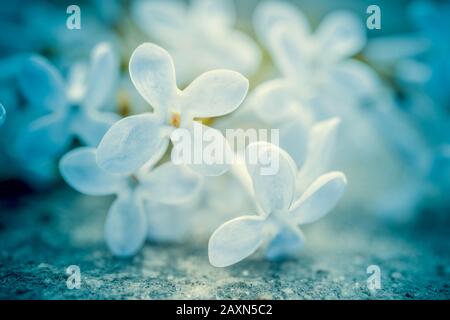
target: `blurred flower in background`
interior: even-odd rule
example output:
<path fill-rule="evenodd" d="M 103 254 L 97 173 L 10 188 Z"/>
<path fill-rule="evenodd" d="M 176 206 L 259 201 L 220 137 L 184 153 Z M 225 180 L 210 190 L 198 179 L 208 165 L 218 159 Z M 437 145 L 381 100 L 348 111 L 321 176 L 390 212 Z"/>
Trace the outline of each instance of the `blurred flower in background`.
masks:
<path fill-rule="evenodd" d="M 254 40 L 244 33 L 233 29 L 236 22 L 236 11 L 233 0 L 193 0 L 188 4 L 179 0 L 135 0 L 131 9 L 134 20 L 140 28 L 150 36 L 153 40 L 169 50 L 174 59 L 177 72 L 177 80 L 182 87 L 191 81 L 199 74 L 209 70 L 221 68 L 235 70 L 248 76 L 256 72 L 260 62 L 260 51 Z"/>

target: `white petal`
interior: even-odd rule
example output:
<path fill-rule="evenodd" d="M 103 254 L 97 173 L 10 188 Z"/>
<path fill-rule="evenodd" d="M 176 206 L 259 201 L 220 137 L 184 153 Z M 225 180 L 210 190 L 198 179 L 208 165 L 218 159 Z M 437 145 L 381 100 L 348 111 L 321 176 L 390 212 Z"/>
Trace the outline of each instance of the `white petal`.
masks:
<path fill-rule="evenodd" d="M 249 144 L 246 151 L 247 168 L 252 179 L 256 200 L 266 214 L 269 214 L 275 211 L 282 211 L 287 210 L 290 206 L 294 195 L 295 187 L 296 166 L 291 157 L 283 150 L 269 143 L 263 142 Z"/>
<path fill-rule="evenodd" d="M 245 161 L 245 157 L 246 156 L 241 153 L 240 153 L 235 156 L 235 161 L 231 167 L 230 171 L 233 175 L 233 179 L 237 180 L 247 193 L 247 196 L 254 196 L 254 191 L 251 177 L 247 169 L 247 167 Z"/>
<path fill-rule="evenodd" d="M 188 50 L 185 50 L 184 47 L 171 49 L 170 52 L 174 62 L 176 73 L 176 78 L 178 87 L 183 88 L 187 87 L 198 75 L 205 71 L 222 67 L 223 66 L 216 66 L 205 70 L 201 69 L 204 61 L 203 56 L 204 50 L 199 51 L 192 48 Z"/>
<path fill-rule="evenodd" d="M 109 44 L 105 43 L 101 43 L 94 48 L 91 58 L 91 64 L 88 77 L 88 81 L 86 96 L 85 94 L 83 105 L 92 109 L 97 109 L 103 106 L 107 100 L 109 96 L 113 94 L 113 90 L 118 80 L 119 72 L 119 59 Z"/>
<path fill-rule="evenodd" d="M 264 218 L 256 216 L 243 216 L 227 222 L 221 226 L 214 232 L 209 240 L 208 249 L 209 260 L 211 264 L 216 267 L 226 267 L 236 263 L 244 259 L 256 251 L 263 241 L 263 236 Z"/>
<path fill-rule="evenodd" d="M 320 219 L 333 209 L 343 195 L 347 185 L 347 181 L 345 175 L 341 172 L 331 172 L 321 176 L 312 183 L 304 193 L 292 206 L 290 216 L 296 224 L 306 224 L 314 222 Z"/>
<path fill-rule="evenodd" d="M 298 99 L 295 97 L 294 90 L 288 81 L 281 79 L 270 80 L 261 84 L 254 89 L 248 99 L 248 103 L 251 107 L 261 119 L 269 124 L 276 124 L 293 116 L 301 108 Z"/>
<path fill-rule="evenodd" d="M 96 160 L 96 149 L 91 147 L 81 147 L 73 150 L 64 155 L 60 161 L 59 166 L 61 174 L 65 181 L 73 188 L 82 193 L 95 196 L 106 195 L 115 193 L 119 191 L 125 181 L 125 176 L 115 175 L 109 174 L 98 167 Z"/>
<path fill-rule="evenodd" d="M 167 0 L 155 0 L 151 1 L 145 0 L 139 0 L 133 2 L 131 10 L 134 20 L 138 25 L 139 27 L 153 38 L 166 45 L 175 46 L 180 42 L 180 36 L 185 31 L 187 19 L 187 11 L 186 4 L 181 1 Z"/>
<path fill-rule="evenodd" d="M 309 24 L 305 16 L 296 6 L 284 1 L 264 1 L 257 6 L 253 19 L 255 29 L 258 36 L 262 42 L 266 45 L 268 44 L 267 34 L 278 24 L 282 23 L 292 30 L 303 35 L 309 34 L 310 29 Z"/>
<path fill-rule="evenodd" d="M 375 96 L 380 94 L 381 86 L 382 88 L 381 80 L 375 71 L 369 65 L 353 59 L 348 59 L 336 65 L 330 72 L 328 79 L 329 83 L 325 86 L 328 90 L 332 89 L 331 94 L 340 99 L 344 99 L 351 98 L 355 100 L 346 103 L 354 103 L 358 106 L 365 106 L 372 101 L 376 99 Z"/>
<path fill-rule="evenodd" d="M 369 41 L 364 51 L 364 55 L 371 61 L 374 61 L 380 63 L 395 63 L 401 60 L 415 57 L 427 51 L 430 46 L 430 41 L 416 34 L 403 34 L 400 36 L 386 36 L 374 38 Z M 395 47 L 395 51 L 391 49 Z"/>
<path fill-rule="evenodd" d="M 310 40 L 308 38 L 297 35 L 284 24 L 278 24 L 269 32 L 268 39 L 274 63 L 283 75 L 300 83 L 305 83 L 310 78 L 313 71 L 310 60 L 311 56 L 310 52 L 311 48 Z"/>
<path fill-rule="evenodd" d="M 424 85 L 429 82 L 432 76 L 433 72 L 431 67 L 425 63 L 412 59 L 405 59 L 397 64 L 394 72 L 397 79 L 401 82 L 412 85 Z"/>
<path fill-rule="evenodd" d="M 130 59 L 129 70 L 131 79 L 134 85 L 139 92 L 155 110 L 155 112 L 164 114 L 172 106 L 177 95 L 178 89 L 176 85 L 176 80 L 174 66 L 171 56 L 166 50 L 152 43 L 144 43 L 135 49 Z"/>
<path fill-rule="evenodd" d="M 231 70 L 215 70 L 204 73 L 194 80 L 182 93 L 179 109 L 183 112 L 187 112 L 193 117 L 198 117 L 202 118 L 222 116 L 232 112 L 237 109 L 244 99 L 248 91 L 249 83 L 247 79 L 239 73 Z"/>
<path fill-rule="evenodd" d="M 261 64 L 262 58 L 262 53 L 258 45 L 251 37 L 246 34 L 242 32 L 235 31 L 229 33 L 227 37 L 229 45 L 228 45 L 226 50 L 220 52 L 228 53 L 228 57 L 233 56 L 233 64 L 229 63 L 228 69 L 234 70 L 240 72 L 245 75 L 254 75 L 258 70 Z M 233 51 L 234 55 L 231 54 L 232 46 L 234 47 Z"/>
<path fill-rule="evenodd" d="M 103 137 L 113 124 L 120 120 L 120 116 L 114 113 L 108 112 L 99 112 L 95 110 L 86 110 L 80 113 L 73 125 L 73 130 L 82 141 L 88 146 L 97 147 Z"/>
<path fill-rule="evenodd" d="M 207 49 L 203 49 L 198 59 L 202 72 L 217 69 L 227 69 L 236 71 L 246 75 L 254 74 L 259 66 L 261 61 L 261 52 L 258 46 L 252 38 L 241 32 L 233 30 L 229 30 L 219 36 L 215 36 L 208 40 L 208 45 Z M 195 76 L 199 74 L 196 72 Z"/>
<path fill-rule="evenodd" d="M 67 79 L 67 96 L 69 101 L 79 104 L 83 99 L 85 95 L 87 86 L 88 69 L 87 63 L 83 62 L 77 62 L 72 64 L 68 72 Z"/>
<path fill-rule="evenodd" d="M 321 23 L 316 33 L 319 42 L 318 45 L 318 54 L 321 54 L 328 59 L 335 61 L 339 60 L 343 58 L 352 56 L 360 51 L 364 46 L 366 42 L 365 27 L 362 22 L 357 16 L 350 12 L 344 11 L 336 11 L 327 15 Z"/>
<path fill-rule="evenodd" d="M 163 142 L 166 138 L 159 118 L 152 114 L 143 114 L 141 115 L 127 117 L 119 121 L 110 128 L 101 141 L 98 147 L 97 158 L 98 165 L 103 169 L 109 172 L 119 174 L 133 173 L 134 172 L 154 157 L 161 154 L 160 149 L 167 145 Z"/>
<path fill-rule="evenodd" d="M 309 138 L 309 127 L 307 123 L 301 117 L 297 117 L 288 122 L 280 127 L 280 147 L 288 153 L 292 157 L 296 164 L 297 168 L 301 168 L 307 156 L 307 149 Z"/>
<path fill-rule="evenodd" d="M 22 92 L 31 104 L 35 106 L 42 107 L 49 110 L 59 110 L 66 107 L 65 83 L 59 72 L 51 63 L 41 56 L 32 56 L 24 62 L 21 70 L 18 75 L 18 79 Z"/>
<path fill-rule="evenodd" d="M 181 128 L 173 131 L 171 135 L 173 146 L 171 157 L 172 162 L 176 164 L 181 164 L 188 165 L 195 171 L 205 176 L 218 176 L 223 174 L 229 170 L 230 164 L 233 159 L 233 154 L 229 144 L 220 131 L 203 125 L 197 121 L 193 121 L 192 125 L 187 128 Z"/>
<path fill-rule="evenodd" d="M 39 118 L 30 123 L 28 126 L 19 133 L 16 144 L 17 155 L 30 163 L 38 163 L 42 161 L 47 162 L 49 159 L 58 157 L 69 145 L 71 141 L 68 128 L 67 118 L 64 113 L 52 113 L 52 114 Z"/>
<path fill-rule="evenodd" d="M 140 187 L 144 197 L 150 199 L 154 202 L 158 202 L 168 204 L 176 204 L 185 202 L 193 198 L 198 192 L 200 188 L 202 179 L 198 174 L 187 167 L 182 165 L 175 165 L 169 162 L 159 166 L 140 179 L 141 184 Z"/>
<path fill-rule="evenodd" d="M 193 0 L 191 6 L 191 18 L 194 23 L 199 23 L 201 27 L 206 29 L 207 32 L 213 32 L 218 29 L 220 30 L 230 28 L 235 24 L 236 17 L 235 16 L 235 8 L 232 0 Z"/>
<path fill-rule="evenodd" d="M 265 253 L 267 259 L 274 261 L 278 261 L 284 259 L 292 257 L 297 255 L 304 245 L 304 237 L 302 233 L 298 228 L 294 227 L 285 227 L 280 229 L 277 234 L 273 237 L 269 243 Z"/>
<path fill-rule="evenodd" d="M 311 183 L 320 175 L 327 171 L 331 159 L 335 148 L 338 130 L 340 122 L 340 118 L 330 118 L 332 119 L 322 121 L 316 124 L 311 128 L 307 149 L 305 163 L 301 168 L 298 177 L 298 187 L 302 186 L 305 187 Z"/>
<path fill-rule="evenodd" d="M 122 257 L 127 257 L 136 254 L 143 245 L 145 241 L 147 228 L 145 215 L 143 211 L 142 204 L 134 195 L 124 195 L 115 200 L 108 213 L 105 225 L 105 236 L 106 242 L 109 248 L 114 255 Z"/>

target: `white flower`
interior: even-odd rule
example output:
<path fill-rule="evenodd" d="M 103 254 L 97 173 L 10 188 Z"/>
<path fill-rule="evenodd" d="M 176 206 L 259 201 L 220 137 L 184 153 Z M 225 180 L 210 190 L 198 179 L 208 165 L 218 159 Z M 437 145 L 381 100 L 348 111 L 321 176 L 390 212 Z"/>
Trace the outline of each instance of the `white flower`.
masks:
<path fill-rule="evenodd" d="M 111 174 L 104 171 L 96 165 L 96 148 L 83 147 L 71 151 L 63 156 L 60 162 L 60 171 L 65 181 L 76 190 L 87 195 L 100 196 L 113 194 L 117 196 L 109 211 L 105 225 L 105 236 L 107 244 L 114 255 L 121 256 L 129 256 L 135 254 L 141 247 L 146 239 L 148 230 L 146 208 L 147 201 L 160 204 L 175 205 L 188 201 L 198 192 L 201 182 L 201 177 L 191 170 L 182 166 L 176 166 L 170 163 L 166 163 L 152 169 L 153 164 L 149 164 L 132 174 L 128 175 Z"/>
<path fill-rule="evenodd" d="M 366 39 L 364 26 L 357 16 L 348 11 L 335 11 L 326 16 L 315 33 L 311 34 L 308 22 L 302 13 L 294 6 L 286 2 L 274 1 L 266 1 L 257 7 L 254 17 L 254 23 L 255 29 L 260 39 L 269 49 L 276 65 L 285 77 L 292 79 L 304 86 L 320 81 L 329 68 L 359 52 L 365 44 Z"/>
<path fill-rule="evenodd" d="M 246 165 L 252 179 L 255 199 L 262 211 L 261 215 L 239 217 L 225 223 L 214 232 L 209 241 L 208 250 L 210 263 L 217 267 L 226 267 L 238 262 L 252 254 L 268 239 L 270 240 L 266 251 L 267 258 L 276 259 L 295 254 L 302 246 L 304 242 L 302 233 L 296 226 L 311 223 L 323 217 L 335 206 L 346 188 L 347 182 L 344 174 L 340 172 L 330 172 L 319 177 L 306 189 L 300 197 L 295 197 L 297 169 L 293 160 L 286 152 L 271 144 L 263 142 L 250 144 L 246 153 L 258 155 L 258 164 Z M 278 171 L 272 175 L 264 175 L 261 170 L 275 161 L 278 161 Z"/>
<path fill-rule="evenodd" d="M 18 153 L 31 164 L 39 165 L 52 160 L 68 147 L 75 136 L 85 144 L 91 146 L 96 146 L 102 137 L 113 123 L 120 118 L 117 114 L 100 110 L 108 100 L 114 88 L 118 72 L 118 59 L 109 45 L 105 43 L 101 43 L 94 48 L 91 58 L 90 67 L 87 73 L 82 72 L 78 65 L 73 69 L 67 85 L 58 70 L 42 57 L 38 56 L 32 56 L 27 60 L 18 76 L 20 85 L 23 93 L 32 106 L 41 110 L 47 114 L 32 121 L 27 128 L 19 133 L 17 144 Z"/>
<path fill-rule="evenodd" d="M 247 79 L 239 73 L 228 70 L 216 70 L 207 72 L 199 76 L 183 92 L 177 88 L 173 62 L 168 52 L 156 45 L 150 43 L 146 43 L 139 46 L 134 52 L 130 60 L 129 70 L 131 78 L 137 90 L 153 108 L 154 113 L 146 113 L 125 118 L 113 125 L 103 138 L 98 147 L 97 160 L 100 167 L 111 173 L 132 173 L 147 162 L 160 157 L 167 149 L 171 135 L 176 128 L 184 128 L 193 134 L 194 128 L 195 118 L 205 118 L 222 116 L 233 112 L 243 101 L 247 93 L 249 84 Z M 225 172 L 228 168 L 220 159 L 213 164 L 194 165 L 194 169 L 206 175 L 219 175 Z M 202 127 L 209 135 L 224 142 L 220 145 L 228 147 L 226 151 L 230 151 L 229 147 L 221 133 L 217 130 L 204 126 Z"/>
<path fill-rule="evenodd" d="M 268 49 L 275 65 L 286 81 L 282 83 L 276 79 L 272 91 L 285 95 L 289 93 L 302 103 L 312 106 L 318 112 L 326 112 L 326 117 L 336 116 L 342 107 L 349 104 L 348 99 L 355 96 L 356 92 L 365 90 L 365 82 L 354 81 L 354 79 L 367 78 L 367 68 L 365 64 L 350 58 L 363 49 L 366 42 L 365 27 L 357 16 L 347 11 L 335 11 L 327 15 L 320 24 L 315 33 L 311 33 L 309 24 L 305 16 L 294 5 L 281 1 L 267 1 L 260 4 L 257 8 L 254 15 L 254 24 L 256 32 L 261 41 Z M 284 116 L 286 109 L 282 108 L 279 114 Z"/>
<path fill-rule="evenodd" d="M 223 68 L 235 70 L 246 75 L 254 73 L 259 65 L 261 58 L 260 51 L 252 39 L 243 33 L 233 29 L 235 22 L 235 9 L 231 0 L 193 0 L 188 7 L 183 1 L 171 0 L 138 0 L 133 3 L 132 10 L 133 17 L 142 30 L 146 32 L 157 43 L 165 47 L 173 55 L 178 74 L 178 80 L 180 85 L 186 84 L 198 74 L 212 69 Z"/>

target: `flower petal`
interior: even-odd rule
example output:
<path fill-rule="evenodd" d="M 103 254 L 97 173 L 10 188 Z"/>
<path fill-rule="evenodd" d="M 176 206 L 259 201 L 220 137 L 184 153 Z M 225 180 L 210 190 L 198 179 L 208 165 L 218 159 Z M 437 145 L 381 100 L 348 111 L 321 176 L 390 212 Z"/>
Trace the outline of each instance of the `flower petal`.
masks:
<path fill-rule="evenodd" d="M 364 46 L 366 42 L 365 27 L 360 19 L 352 13 L 347 11 L 334 11 L 326 16 L 320 25 L 316 33 L 318 40 L 318 54 L 322 53 L 328 59 L 335 61 L 339 60 L 343 58 L 352 56 L 360 51 Z"/>
<path fill-rule="evenodd" d="M 294 202 L 291 209 L 290 216 L 296 224 L 306 224 L 314 222 L 320 219 L 333 209 L 342 196 L 347 186 L 347 181 L 345 175 L 341 172 L 331 172 L 321 176 L 314 181 L 297 201 Z"/>
<path fill-rule="evenodd" d="M 107 195 L 117 193 L 125 181 L 126 176 L 114 175 L 108 173 L 99 168 L 96 162 L 96 149 L 91 147 L 82 147 L 73 150 L 64 155 L 60 161 L 59 166 L 61 174 L 65 181 L 73 188 L 82 193 L 94 196 Z"/>
<path fill-rule="evenodd" d="M 253 23 L 257 34 L 260 39 L 264 44 L 268 45 L 268 38 L 267 40 L 268 31 L 272 30 L 276 25 L 281 23 L 285 25 L 290 29 L 300 34 L 306 35 L 310 33 L 310 29 L 308 21 L 304 14 L 295 6 L 285 1 L 264 1 L 257 6 L 253 19 Z"/>
<path fill-rule="evenodd" d="M 73 103 L 79 104 L 83 99 L 85 95 L 87 87 L 88 67 L 85 62 L 77 62 L 72 64 L 68 72 L 67 79 L 67 99 Z"/>
<path fill-rule="evenodd" d="M 295 89 L 290 86 L 289 81 L 281 79 L 267 81 L 261 84 L 254 89 L 248 99 L 248 104 L 256 113 L 261 119 L 269 124 L 277 124 L 284 120 L 289 119 L 301 109 L 300 104 L 293 92 Z"/>
<path fill-rule="evenodd" d="M 142 206 L 142 204 L 135 195 L 131 194 L 123 195 L 114 201 L 108 213 L 105 224 L 105 236 L 106 242 L 109 248 L 114 255 L 122 257 L 128 257 L 136 254 L 143 245 L 145 241 L 147 228 L 146 219 Z"/>
<path fill-rule="evenodd" d="M 429 40 L 416 34 L 402 34 L 401 36 L 395 35 L 379 37 L 371 39 L 367 44 L 367 46 L 364 50 L 364 55 L 372 62 L 382 63 L 383 64 L 396 63 L 401 60 L 416 57 L 429 49 L 431 44 Z M 395 51 L 391 49 L 395 47 Z"/>
<path fill-rule="evenodd" d="M 67 148 L 71 141 L 69 131 L 67 127 L 67 119 L 64 113 L 57 112 L 37 119 L 30 123 L 28 127 L 19 133 L 16 145 L 17 155 L 21 158 L 27 160 L 30 164 L 35 163 L 46 162 L 50 159 L 58 156 Z"/>
<path fill-rule="evenodd" d="M 114 113 L 110 112 L 99 112 L 95 110 L 85 110 L 80 113 L 76 120 L 74 121 L 72 130 L 76 133 L 79 138 L 88 146 L 97 147 L 105 134 L 111 128 L 113 124 L 120 120 L 120 116 Z"/>
<path fill-rule="evenodd" d="M 335 149 L 335 147 L 340 120 L 340 119 L 336 117 L 328 120 L 321 121 L 313 126 L 310 131 L 305 161 L 299 172 L 297 179 L 297 188 L 303 188 L 309 186 L 317 177 L 327 171 L 331 158 Z"/>
<path fill-rule="evenodd" d="M 175 165 L 169 162 L 168 162 L 156 168 L 148 174 L 140 178 L 140 187 L 144 197 L 147 197 L 153 201 L 168 204 L 176 204 L 186 202 L 197 194 L 200 188 L 202 179 L 199 175 L 187 167 L 182 165 Z"/>
<path fill-rule="evenodd" d="M 187 128 L 180 128 L 172 132 L 171 136 L 171 140 L 173 144 L 173 148 L 171 154 L 171 159 L 174 164 L 181 165 L 189 165 L 191 169 L 205 176 L 218 176 L 223 174 L 229 170 L 230 164 L 233 159 L 233 153 L 230 146 L 225 138 L 220 131 L 203 125 L 197 121 L 193 121 L 191 126 Z"/>
<path fill-rule="evenodd" d="M 212 33 L 218 30 L 228 29 L 232 27 L 235 23 L 236 17 L 235 8 L 233 2 L 229 0 L 193 0 L 191 6 L 190 13 L 194 23 L 200 23 L 202 28 L 205 28 L 207 32 L 211 32 Z"/>
<path fill-rule="evenodd" d="M 208 249 L 209 260 L 211 264 L 216 267 L 226 267 L 236 263 L 244 259 L 256 251 L 263 241 L 263 230 L 265 219 L 257 216 L 243 216 L 227 222 L 221 226 L 214 232 L 209 240 Z"/>
<path fill-rule="evenodd" d="M 284 150 L 286 150 L 295 162 L 298 169 L 302 167 L 307 156 L 307 147 L 309 139 L 309 127 L 305 120 L 304 121 L 301 117 L 297 117 L 286 123 L 280 127 L 280 147 Z"/>
<path fill-rule="evenodd" d="M 154 109 L 155 112 L 165 114 L 173 104 L 178 92 L 176 81 L 174 65 L 170 54 L 162 48 L 152 43 L 144 43 L 135 49 L 130 59 L 129 69 L 131 80 L 138 91 Z"/>
<path fill-rule="evenodd" d="M 261 61 L 261 52 L 258 46 L 253 39 L 245 34 L 245 33 L 233 30 L 229 30 L 218 36 L 211 37 L 208 42 L 208 49 L 200 52 L 201 56 L 197 56 L 198 65 L 201 67 L 201 72 L 204 72 L 217 69 L 227 69 L 236 71 L 246 75 L 254 74 L 259 66 Z M 188 58 L 184 53 L 184 59 L 190 59 Z M 198 71 L 194 76 L 199 75 Z"/>
<path fill-rule="evenodd" d="M 119 72 L 119 59 L 109 44 L 105 43 L 99 43 L 94 49 L 91 58 L 91 64 L 88 77 L 88 81 L 86 96 L 85 94 L 83 105 L 88 108 L 93 109 L 97 109 L 104 105 L 110 95 L 113 94 L 113 90 L 118 80 Z"/>
<path fill-rule="evenodd" d="M 273 261 L 277 261 L 281 260 L 297 255 L 302 247 L 304 246 L 304 237 L 302 233 L 298 228 L 294 227 L 285 227 L 280 229 L 276 235 L 271 240 L 266 250 L 265 254 L 266 258 Z"/>
<path fill-rule="evenodd" d="M 118 174 L 130 174 L 134 172 L 154 157 L 161 154 L 160 149 L 167 145 L 164 142 L 165 138 L 162 125 L 159 118 L 152 114 L 144 114 L 127 117 L 119 121 L 109 129 L 101 141 L 98 147 L 97 158 L 97 162 L 100 167 L 106 171 Z"/>
<path fill-rule="evenodd" d="M 266 214 L 269 214 L 275 211 L 281 211 L 286 210 L 290 207 L 295 191 L 295 185 L 296 167 L 294 162 L 290 156 L 283 150 L 267 142 L 258 142 L 248 145 L 246 152 L 247 166 L 249 173 L 252 178 L 256 200 Z"/>
<path fill-rule="evenodd" d="M 182 93 L 179 107 L 182 112 L 187 112 L 193 117 L 198 117 L 202 118 L 222 116 L 232 112 L 242 103 L 247 93 L 249 86 L 249 82 L 244 76 L 237 72 L 229 70 L 214 70 L 202 74 L 191 83 Z"/>
<path fill-rule="evenodd" d="M 40 56 L 30 56 L 24 63 L 18 77 L 19 84 L 23 94 L 32 105 L 50 110 L 57 110 L 66 107 L 66 103 L 65 84 L 58 70 L 46 59 Z"/>
<path fill-rule="evenodd" d="M 139 0 L 133 2 L 131 10 L 134 20 L 142 30 L 162 44 L 176 47 L 180 40 L 180 35 L 185 29 L 187 17 L 187 9 L 186 4 L 181 1 L 165 0 L 155 0 L 151 1 L 145 0 Z"/>
<path fill-rule="evenodd" d="M 293 79 L 297 85 L 306 84 L 313 72 L 310 61 L 311 55 L 311 46 L 309 38 L 298 36 L 286 25 L 282 24 L 277 24 L 270 32 L 268 36 L 269 45 L 274 63 L 283 75 L 288 78 Z"/>
<path fill-rule="evenodd" d="M 332 97 L 337 97 L 342 104 L 348 104 L 350 112 L 354 112 L 353 104 L 364 107 L 376 100 L 376 96 L 380 94 L 382 86 L 381 80 L 375 71 L 369 65 L 353 59 L 349 59 L 341 62 L 336 65 L 330 70 L 328 79 L 325 85 L 326 90 L 327 90 L 325 94 L 329 92 Z"/>

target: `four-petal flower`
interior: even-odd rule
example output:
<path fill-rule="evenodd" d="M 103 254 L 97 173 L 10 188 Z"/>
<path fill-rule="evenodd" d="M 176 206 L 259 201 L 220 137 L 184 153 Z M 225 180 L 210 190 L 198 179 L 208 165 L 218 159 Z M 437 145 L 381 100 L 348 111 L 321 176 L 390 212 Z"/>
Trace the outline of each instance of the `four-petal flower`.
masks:
<path fill-rule="evenodd" d="M 255 200 L 263 213 L 259 215 L 238 217 L 225 223 L 214 232 L 209 241 L 208 250 L 210 263 L 217 267 L 226 267 L 241 261 L 257 250 L 266 239 L 270 239 L 266 252 L 267 259 L 277 259 L 297 253 L 303 244 L 303 236 L 297 226 L 311 223 L 323 217 L 335 206 L 345 191 L 347 183 L 345 175 L 340 172 L 330 172 L 319 177 L 305 190 L 299 198 L 295 199 L 296 181 L 296 166 L 293 160 L 286 152 L 271 144 L 265 142 L 251 143 L 247 149 L 247 158 L 251 159 L 251 155 L 256 155 L 257 160 L 256 164 L 247 163 L 247 168 L 252 179 Z M 268 174 L 263 171 L 276 162 L 278 170 L 272 174 Z"/>
<path fill-rule="evenodd" d="M 267 47 L 276 66 L 285 80 L 282 86 L 279 80 L 270 80 L 272 91 L 278 95 L 284 95 L 288 94 L 306 104 L 312 105 L 317 109 L 323 109 L 327 112 L 327 116 L 338 116 L 335 106 L 337 98 L 344 106 L 348 104 L 349 97 L 354 97 L 356 92 L 364 89 L 364 83 L 357 81 L 362 77 L 367 78 L 371 76 L 368 72 L 369 67 L 363 63 L 351 58 L 363 48 L 366 42 L 365 28 L 362 22 L 353 13 L 346 11 L 333 11 L 325 17 L 314 34 L 311 34 L 309 24 L 304 14 L 293 5 L 282 1 L 267 1 L 260 4 L 257 8 L 254 15 L 254 26 L 257 34 L 263 44 Z M 280 113 L 281 116 L 286 109 L 282 109 Z M 318 108 L 315 104 L 319 104 Z"/>
<path fill-rule="evenodd" d="M 269 49 L 276 65 L 284 76 L 300 84 L 305 89 L 322 81 L 332 67 L 359 52 L 365 44 L 366 40 L 364 25 L 357 16 L 347 11 L 335 11 L 327 15 L 321 23 L 315 34 L 311 34 L 309 24 L 303 13 L 294 6 L 286 2 L 274 1 L 265 1 L 257 7 L 254 17 L 254 26 L 259 38 Z"/>
<path fill-rule="evenodd" d="M 93 51 L 89 71 L 83 72 L 79 66 L 72 73 L 71 81 L 66 85 L 59 71 L 41 56 L 32 56 L 25 62 L 19 76 L 19 83 L 23 93 L 33 107 L 42 109 L 49 113 L 31 122 L 27 129 L 20 133 L 17 144 L 19 154 L 28 159 L 30 154 L 34 156 L 29 160 L 38 164 L 54 159 L 70 145 L 73 137 L 77 137 L 88 146 L 96 146 L 110 126 L 120 118 L 117 114 L 109 112 L 100 112 L 99 110 L 108 100 L 116 81 L 118 70 L 118 59 L 109 45 L 101 42 Z"/>
<path fill-rule="evenodd" d="M 129 68 L 131 79 L 139 92 L 152 107 L 154 112 L 131 116 L 123 119 L 114 124 L 99 143 L 97 161 L 100 167 L 111 173 L 132 173 L 147 162 L 160 157 L 167 149 L 170 137 L 175 145 L 178 143 L 172 134 L 177 128 L 183 128 L 194 134 L 195 125 L 201 124 L 193 119 L 202 118 L 219 117 L 233 112 L 243 101 L 247 93 L 249 84 L 247 79 L 238 72 L 227 70 L 216 70 L 207 72 L 199 76 L 183 92 L 177 88 L 173 62 L 169 53 L 160 47 L 150 43 L 144 43 L 135 50 L 130 60 Z M 198 171 L 206 175 L 219 175 L 228 170 L 222 158 L 213 163 L 192 166 Z M 228 146 L 222 134 L 217 130 L 201 125 L 209 135 L 221 140 L 223 146 Z"/>
<path fill-rule="evenodd" d="M 147 165 L 132 174 L 125 175 L 111 174 L 100 169 L 96 162 L 97 149 L 90 147 L 82 147 L 71 151 L 62 157 L 60 164 L 60 171 L 65 181 L 76 190 L 87 195 L 98 196 L 116 194 L 117 198 L 112 205 L 107 216 L 105 226 L 105 236 L 107 244 L 114 255 L 121 256 L 129 256 L 135 254 L 142 246 L 147 236 L 147 230 L 146 201 L 150 201 L 163 204 L 178 204 L 189 200 L 198 192 L 202 180 L 200 176 L 185 166 L 176 166 L 169 162 L 152 169 L 152 165 Z"/>

